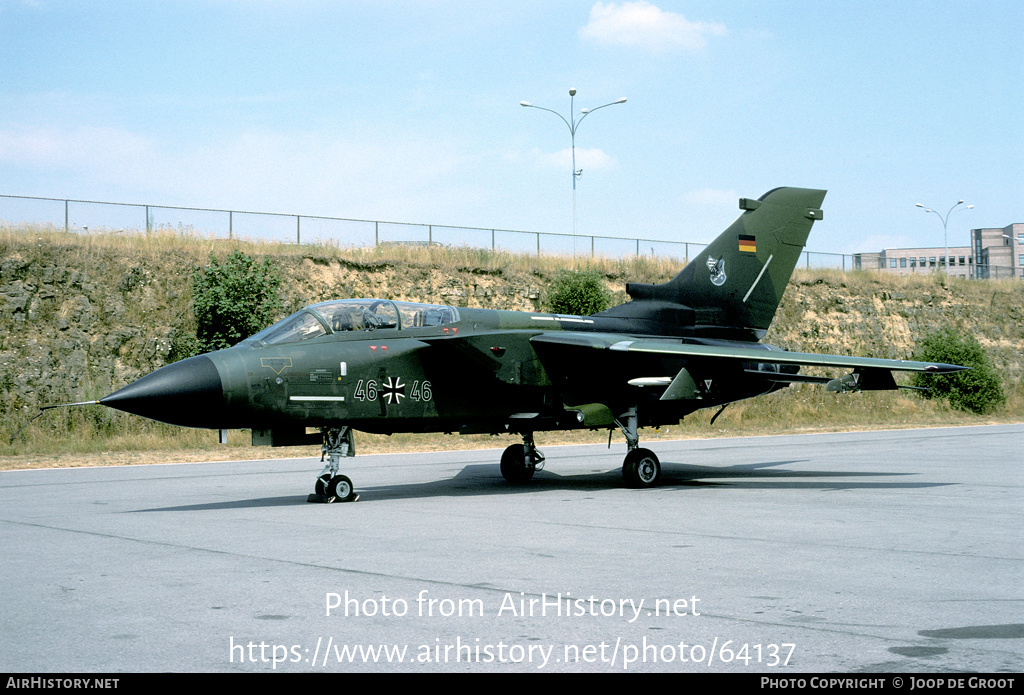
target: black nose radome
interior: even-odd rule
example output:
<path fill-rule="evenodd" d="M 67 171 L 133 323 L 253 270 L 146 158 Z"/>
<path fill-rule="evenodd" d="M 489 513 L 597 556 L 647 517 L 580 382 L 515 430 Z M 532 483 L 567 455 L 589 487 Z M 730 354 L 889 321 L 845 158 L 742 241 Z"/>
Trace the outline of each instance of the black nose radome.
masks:
<path fill-rule="evenodd" d="M 169 424 L 191 427 L 216 428 L 223 416 L 224 400 L 221 379 L 216 367 L 209 357 L 203 355 L 183 360 L 163 367 L 100 400 L 100 404 Z"/>

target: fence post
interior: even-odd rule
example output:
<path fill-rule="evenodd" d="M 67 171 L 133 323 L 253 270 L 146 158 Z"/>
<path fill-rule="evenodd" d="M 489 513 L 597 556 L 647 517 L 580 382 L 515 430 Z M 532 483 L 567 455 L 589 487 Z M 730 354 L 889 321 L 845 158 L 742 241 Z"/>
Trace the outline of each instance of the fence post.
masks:
<path fill-rule="evenodd" d="M 540 234 L 539 232 L 536 233 L 537 243 L 537 253 L 538 257 L 539 257 L 541 253 L 541 249 Z"/>
<path fill-rule="evenodd" d="M 301 246 L 301 216 L 296 215 L 297 223 L 297 244 Z"/>
<path fill-rule="evenodd" d="M 229 211 L 229 240 L 233 240 L 233 211 Z"/>
<path fill-rule="evenodd" d="M 380 245 L 379 244 L 379 221 L 374 221 L 375 227 L 375 247 Z"/>
<path fill-rule="evenodd" d="M 432 225 L 428 225 L 428 247 L 432 245 Z"/>
<path fill-rule="evenodd" d="M 638 238 L 636 241 L 636 257 L 639 258 L 640 256 L 640 241 Z"/>
<path fill-rule="evenodd" d="M 65 199 L 65 232 L 69 234 L 69 201 Z"/>
<path fill-rule="evenodd" d="M 493 229 L 491 230 L 492 242 L 492 253 L 494 253 L 496 249 L 495 242 L 495 230 Z"/>
<path fill-rule="evenodd" d="M 145 208 L 146 226 L 146 233 L 148 237 L 151 231 L 150 216 L 150 206 L 146 204 Z"/>

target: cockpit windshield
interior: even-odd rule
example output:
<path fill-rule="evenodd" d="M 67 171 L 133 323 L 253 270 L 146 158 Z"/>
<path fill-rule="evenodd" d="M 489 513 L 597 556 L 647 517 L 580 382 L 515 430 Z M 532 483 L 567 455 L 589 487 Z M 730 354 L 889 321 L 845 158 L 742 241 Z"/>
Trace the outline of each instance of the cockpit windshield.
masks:
<path fill-rule="evenodd" d="M 294 342 L 314 338 L 328 333 L 321 322 L 312 314 L 303 310 L 252 336 L 249 340 L 258 341 L 266 345 Z"/>
<path fill-rule="evenodd" d="M 296 342 L 330 334 L 352 331 L 369 331 L 387 329 L 406 329 L 441 326 L 458 322 L 459 318 L 458 310 L 450 306 L 423 304 L 376 299 L 345 299 L 324 302 L 307 307 L 250 337 L 246 342 L 256 342 L 266 345 Z"/>

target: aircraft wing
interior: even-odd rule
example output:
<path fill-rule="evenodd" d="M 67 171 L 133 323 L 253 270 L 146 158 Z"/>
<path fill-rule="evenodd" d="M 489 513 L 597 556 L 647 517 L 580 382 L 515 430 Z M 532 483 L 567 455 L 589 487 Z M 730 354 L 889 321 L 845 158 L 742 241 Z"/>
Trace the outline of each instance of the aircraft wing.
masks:
<path fill-rule="evenodd" d="M 653 353 L 685 357 L 727 359 L 763 363 L 849 368 L 864 368 L 922 372 L 937 374 L 954 373 L 968 368 L 958 365 L 901 360 L 794 352 L 739 345 L 715 345 L 682 343 L 677 341 L 653 339 L 623 339 L 622 335 L 606 334 L 587 334 L 545 333 L 532 338 L 530 342 L 592 348 L 628 352 Z"/>
<path fill-rule="evenodd" d="M 714 357 L 807 366 L 853 368 L 869 368 L 921 372 L 936 374 L 953 373 L 967 368 L 958 365 L 875 358 L 829 355 L 783 351 L 772 351 L 743 347 L 681 344 L 677 345 L 662 345 L 662 341 L 638 340 L 636 341 L 622 341 L 612 344 L 608 349 L 699 357 Z"/>
<path fill-rule="evenodd" d="M 949 374 L 968 368 L 958 365 L 913 361 L 794 352 L 752 344 L 695 344 L 674 340 L 643 338 L 632 339 L 618 334 L 580 333 L 544 333 L 531 338 L 532 343 L 582 349 L 682 357 L 705 361 L 741 363 L 743 371 L 762 380 L 779 383 L 812 383 L 825 385 L 828 391 L 885 390 L 917 388 L 897 385 L 891 371 L 907 371 L 934 374 Z M 691 371 L 684 367 L 675 378 L 659 375 L 631 380 L 630 385 L 668 387 L 661 400 L 673 400 L 693 393 Z M 779 370 L 776 365 L 847 368 L 854 372 L 840 378 L 823 377 L 797 374 L 795 370 Z"/>

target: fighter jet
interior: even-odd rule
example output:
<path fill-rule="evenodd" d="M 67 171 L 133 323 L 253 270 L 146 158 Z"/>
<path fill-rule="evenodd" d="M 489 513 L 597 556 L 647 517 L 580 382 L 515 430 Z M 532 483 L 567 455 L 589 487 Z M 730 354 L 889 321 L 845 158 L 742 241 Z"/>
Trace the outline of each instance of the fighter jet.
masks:
<path fill-rule="evenodd" d="M 659 484 L 662 466 L 654 452 L 639 446 L 639 428 L 674 424 L 691 412 L 773 392 L 796 382 L 818 383 L 835 392 L 899 389 L 892 371 L 952 372 L 965 368 L 955 365 L 792 352 L 759 342 L 767 331 L 814 222 L 822 219 L 823 190 L 776 188 L 757 199 L 740 199 L 740 217 L 668 283 L 626 285 L 631 301 L 589 316 L 477 309 L 379 299 L 341 299 L 310 305 L 234 346 L 169 364 L 96 402 L 171 425 L 213 429 L 251 429 L 253 445 L 319 444 L 327 463 L 316 480 L 310 501 L 349 501 L 357 498 L 351 479 L 339 472 L 341 459 L 355 454 L 353 430 L 376 433 L 423 432 L 515 434 L 523 440 L 503 450 L 500 472 L 509 484 L 526 484 L 546 461 L 533 439 L 536 432 L 590 428 L 622 431 L 628 447 L 621 471 L 627 486 L 645 488 Z M 799 374 L 802 365 L 853 370 L 838 378 Z"/>

